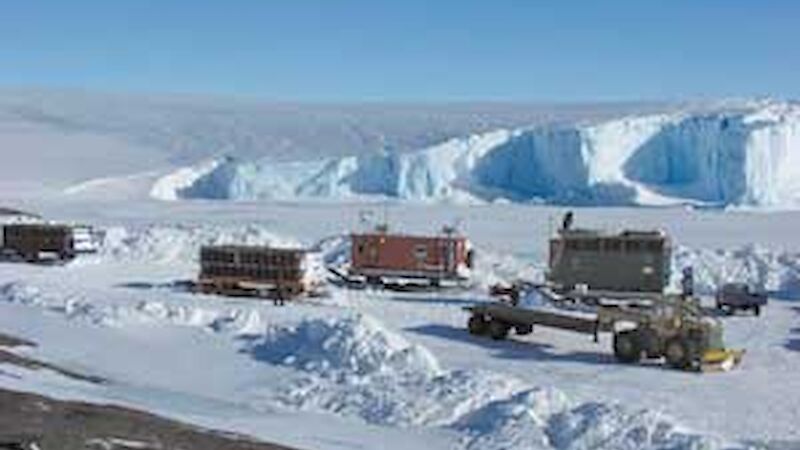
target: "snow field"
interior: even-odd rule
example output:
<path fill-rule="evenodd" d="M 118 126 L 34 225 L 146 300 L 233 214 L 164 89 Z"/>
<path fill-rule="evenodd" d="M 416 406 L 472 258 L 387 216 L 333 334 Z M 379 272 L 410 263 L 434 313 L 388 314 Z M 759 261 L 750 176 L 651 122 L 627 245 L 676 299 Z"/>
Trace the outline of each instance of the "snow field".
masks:
<path fill-rule="evenodd" d="M 556 449 L 654 449 L 737 448 L 712 435 L 689 431 L 676 420 L 656 410 L 610 401 L 579 400 L 553 385 L 533 385 L 519 377 L 483 367 L 450 369 L 428 348 L 415 343 L 372 313 L 364 313 L 345 293 L 334 290 L 331 298 L 278 310 L 247 301 L 221 301 L 218 297 L 183 294 L 168 282 L 136 288 L 107 287 L 105 280 L 85 286 L 82 279 L 100 271 L 121 271 L 111 278 L 124 280 L 132 266 L 135 273 L 156 264 L 176 273 L 193 266 L 198 246 L 212 236 L 266 243 L 292 242 L 255 226 L 227 227 L 153 225 L 133 228 L 113 227 L 106 231 L 106 248 L 92 261 L 54 269 L 61 274 L 54 278 L 35 268 L 32 275 L 10 277 L 6 271 L 0 284 L 0 303 L 43 310 L 77 324 L 126 332 L 154 329 L 201 330 L 214 340 L 228 343 L 229 352 L 246 356 L 267 371 L 283 369 L 281 381 L 262 385 L 251 385 L 235 394 L 237 399 L 259 409 L 329 415 L 380 427 L 447 430 L 459 434 L 462 448 L 514 449 L 531 448 Z M 769 288 L 770 278 L 758 278 L 765 270 L 785 273 L 785 281 L 797 276 L 796 256 L 752 248 L 735 251 L 677 249 L 675 266 L 693 263 L 702 289 L 710 289 L 726 277 L 747 275 Z M 506 280 L 538 273 L 536 268 L 505 255 L 486 255 L 477 270 L 479 280 Z M 328 262 L 346 260 L 346 239 L 333 237 L 316 244 Z M 391 311 L 391 299 L 364 293 L 366 303 L 383 302 Z M 149 380 L 176 389 L 187 389 L 168 380 Z"/>
<path fill-rule="evenodd" d="M 652 411 L 631 411 L 620 405 L 574 402 L 558 390 L 531 387 L 515 378 L 483 370 L 446 370 L 426 348 L 411 343 L 373 318 L 359 314 L 346 313 L 335 319 L 305 318 L 295 324 L 277 323 L 262 312 L 244 307 L 240 309 L 169 305 L 159 302 L 142 302 L 127 307 L 124 303 L 103 307 L 76 302 L 73 298 L 62 299 L 58 294 L 20 283 L 0 285 L 0 301 L 38 307 L 64 316 L 71 321 L 89 321 L 93 326 L 131 328 L 144 324 L 202 328 L 212 334 L 235 337 L 241 352 L 251 355 L 257 361 L 292 369 L 300 374 L 266 392 L 256 387 L 254 393 L 261 409 L 283 408 L 355 418 L 370 424 L 391 427 L 441 427 L 462 432 L 465 448 L 521 448 L 565 449 L 596 448 L 601 449 L 632 448 L 717 448 L 718 441 L 682 431 L 670 419 Z"/>

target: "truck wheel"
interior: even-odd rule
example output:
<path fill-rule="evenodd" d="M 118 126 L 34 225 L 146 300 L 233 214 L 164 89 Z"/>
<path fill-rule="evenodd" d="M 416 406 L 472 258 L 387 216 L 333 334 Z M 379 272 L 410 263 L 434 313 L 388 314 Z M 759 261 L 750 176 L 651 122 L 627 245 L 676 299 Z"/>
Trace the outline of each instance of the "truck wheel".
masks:
<path fill-rule="evenodd" d="M 754 315 L 756 316 L 760 316 L 760 307 L 761 306 L 757 305 L 755 306 L 754 307 Z"/>
<path fill-rule="evenodd" d="M 519 325 L 515 327 L 515 330 L 516 334 L 521 336 L 531 334 L 533 331 L 533 325 Z"/>
<path fill-rule="evenodd" d="M 472 315 L 469 319 L 467 324 L 469 333 L 475 335 L 483 335 L 487 333 L 489 326 L 489 322 L 481 315 Z"/>
<path fill-rule="evenodd" d="M 677 369 L 687 369 L 692 364 L 692 350 L 687 340 L 679 337 L 668 340 L 665 349 L 665 355 L 667 364 L 671 367 Z"/>
<path fill-rule="evenodd" d="M 495 340 L 502 340 L 507 338 L 510 328 L 510 326 L 504 322 L 496 319 L 492 319 L 489 323 L 488 327 L 488 331 L 491 338 Z"/>
<path fill-rule="evenodd" d="M 654 359 L 663 357 L 663 344 L 659 338 L 656 331 L 648 328 L 640 329 L 638 336 L 638 340 L 642 351 L 647 359 Z"/>
<path fill-rule="evenodd" d="M 638 362 L 641 358 L 642 349 L 638 334 L 635 330 L 630 330 L 619 332 L 614 334 L 613 346 L 614 354 L 617 360 L 624 363 L 633 363 Z"/>

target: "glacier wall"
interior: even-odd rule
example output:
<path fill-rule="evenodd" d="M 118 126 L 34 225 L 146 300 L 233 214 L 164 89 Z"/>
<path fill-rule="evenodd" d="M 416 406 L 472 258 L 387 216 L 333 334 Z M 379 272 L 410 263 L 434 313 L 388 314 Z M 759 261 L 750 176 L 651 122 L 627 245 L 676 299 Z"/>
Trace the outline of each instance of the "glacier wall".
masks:
<path fill-rule="evenodd" d="M 789 103 L 758 103 L 739 110 L 641 115 L 586 124 L 561 124 L 491 132 L 454 139 L 412 152 L 384 152 L 297 162 L 225 159 L 196 177 L 191 184 L 176 184 L 172 193 L 161 181 L 156 198 L 199 198 L 245 200 L 315 198 L 360 198 L 376 196 L 419 201 L 490 201 L 500 198 L 523 202 L 533 201 L 560 204 L 622 205 L 659 205 L 685 203 L 725 206 L 797 207 L 800 203 L 800 106 Z"/>

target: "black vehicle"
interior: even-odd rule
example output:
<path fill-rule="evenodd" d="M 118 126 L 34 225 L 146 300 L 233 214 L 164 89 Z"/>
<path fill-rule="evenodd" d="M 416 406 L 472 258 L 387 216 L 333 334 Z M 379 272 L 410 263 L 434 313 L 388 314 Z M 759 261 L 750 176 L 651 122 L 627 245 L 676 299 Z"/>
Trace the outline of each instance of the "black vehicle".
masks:
<path fill-rule="evenodd" d="M 745 283 L 738 283 L 726 283 L 716 292 L 716 308 L 728 314 L 732 314 L 739 310 L 752 310 L 756 316 L 760 315 L 761 307 L 766 305 L 768 300 L 766 293 L 755 290 Z"/>

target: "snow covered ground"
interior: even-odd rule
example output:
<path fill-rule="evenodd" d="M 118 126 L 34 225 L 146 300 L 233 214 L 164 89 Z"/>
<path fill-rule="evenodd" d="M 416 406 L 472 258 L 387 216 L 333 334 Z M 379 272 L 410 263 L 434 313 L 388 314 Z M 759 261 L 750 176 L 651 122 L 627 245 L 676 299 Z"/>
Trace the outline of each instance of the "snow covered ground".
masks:
<path fill-rule="evenodd" d="M 500 343 L 471 337 L 465 332 L 462 306 L 485 299 L 483 286 L 463 295 L 405 294 L 332 290 L 331 297 L 287 307 L 184 293 L 175 282 L 192 277 L 196 270 L 196 248 L 202 242 L 294 243 L 256 226 L 150 225 L 108 229 L 105 250 L 62 268 L 0 264 L 0 329 L 40 344 L 24 352 L 66 368 L 111 380 L 107 385 L 94 386 L 39 373 L 3 368 L 2 385 L 71 398 L 84 398 L 139 407 L 206 426 L 221 427 L 280 442 L 313 448 L 351 448 L 360 444 L 402 449 L 414 444 L 429 448 L 656 448 L 743 448 L 743 440 L 799 439 L 795 425 L 800 418 L 796 371 L 800 366 L 796 330 L 800 323 L 800 309 L 787 300 L 775 300 L 763 318 L 740 317 L 725 319 L 729 345 L 748 349 L 744 366 L 731 373 L 708 375 L 682 373 L 651 366 L 620 366 L 612 360 L 608 338 L 595 345 L 588 337 L 543 329 L 528 337 Z M 726 253 L 680 249 L 675 264 L 704 262 L 699 278 L 704 289 L 741 267 L 764 267 L 796 283 L 800 276 L 793 254 L 747 249 Z M 537 276 L 537 265 L 515 257 L 512 262 L 480 246 L 482 279 L 505 279 L 521 274 Z M 314 424 L 313 429 L 286 426 L 292 419 Z M 743 272 L 757 283 L 763 271 Z"/>
<path fill-rule="evenodd" d="M 520 130 L 523 120 L 449 130 L 418 144 L 425 133 L 398 131 L 395 140 L 411 143 L 393 157 L 347 151 L 346 145 L 321 155 L 338 169 L 376 175 L 366 159 L 387 167 L 402 159 L 411 173 L 435 174 L 422 184 L 416 176 L 406 180 L 410 201 L 386 200 L 385 177 L 347 181 L 370 188 L 360 193 L 336 177 L 318 180 L 309 198 L 297 199 L 295 177 L 272 186 L 273 179 L 260 179 L 244 188 L 292 194 L 245 197 L 262 201 L 186 199 L 186 189 L 218 194 L 203 178 L 225 166 L 234 173 L 264 172 L 263 158 L 271 155 L 256 143 L 230 161 L 216 159 L 219 149 L 197 150 L 213 138 L 186 132 L 187 120 L 163 119 L 164 133 L 141 141 L 142 130 L 154 130 L 152 111 L 179 113 L 141 102 L 126 113 L 114 107 L 105 129 L 98 113 L 104 102 L 16 94 L 0 101 L 0 141 L 28 151 L 4 155 L 0 171 L 0 205 L 38 213 L 48 218 L 99 225 L 106 233 L 102 251 L 59 268 L 0 263 L 0 331 L 36 342 L 38 346 L 12 349 L 65 368 L 109 380 L 99 385 L 65 378 L 57 374 L 0 364 L 0 386 L 67 398 L 132 406 L 207 427 L 231 430 L 302 448 L 565 449 L 795 448 L 800 439 L 800 303 L 800 213 L 793 210 L 605 207 L 576 207 L 580 226 L 612 228 L 665 227 L 676 240 L 675 269 L 694 265 L 699 292 L 709 295 L 720 282 L 743 279 L 774 293 L 762 317 L 723 317 L 728 346 L 747 349 L 743 365 L 733 372 L 705 375 L 677 372 L 650 365 L 626 366 L 613 362 L 608 336 L 595 343 L 588 337 L 549 329 L 501 343 L 468 336 L 462 307 L 486 299 L 485 286 L 499 280 L 540 277 L 546 260 L 546 241 L 564 211 L 564 207 L 483 201 L 500 191 L 461 185 L 465 171 L 476 169 L 507 142 L 541 142 L 540 131 L 490 131 L 496 128 Z M 285 306 L 183 292 L 180 282 L 197 275 L 197 248 L 204 243 L 278 243 L 322 248 L 329 260 L 342 260 L 345 244 L 341 236 L 362 225 L 358 218 L 365 209 L 389 218 L 393 228 L 428 233 L 445 224 L 460 223 L 478 250 L 475 288 L 460 294 L 407 294 L 331 289 L 329 297 Z M 759 176 L 775 180 L 774 172 L 753 172 L 741 196 L 727 197 L 728 187 L 703 183 L 682 186 L 682 198 L 764 205 Z M 719 128 L 726 118 L 731 129 L 754 134 L 747 142 L 762 139 L 750 110 L 737 117 L 712 115 L 689 129 Z M 602 177 L 616 178 L 622 149 L 595 152 L 593 170 L 608 169 Z M 699 137 L 674 129 L 656 154 Z M 604 124 L 574 132 L 595 144 L 614 116 L 601 116 Z M 212 121 L 213 114 L 190 101 L 187 115 Z M 767 134 L 783 140 L 772 118 L 764 121 Z M 625 126 L 628 131 L 651 127 L 653 118 L 636 125 Z M 771 193 L 792 194 L 790 183 Z M 342 189 L 349 195 L 315 195 Z M 783 169 L 793 158 L 772 161 Z M 637 147 L 635 132 L 623 141 Z M 307 167 L 289 159 L 286 167 Z M 792 142 L 785 155 L 798 151 Z M 673 198 L 674 191 L 654 194 Z M 230 120 L 224 107 L 218 116 Z M 656 175 L 637 171 L 642 179 Z"/>

